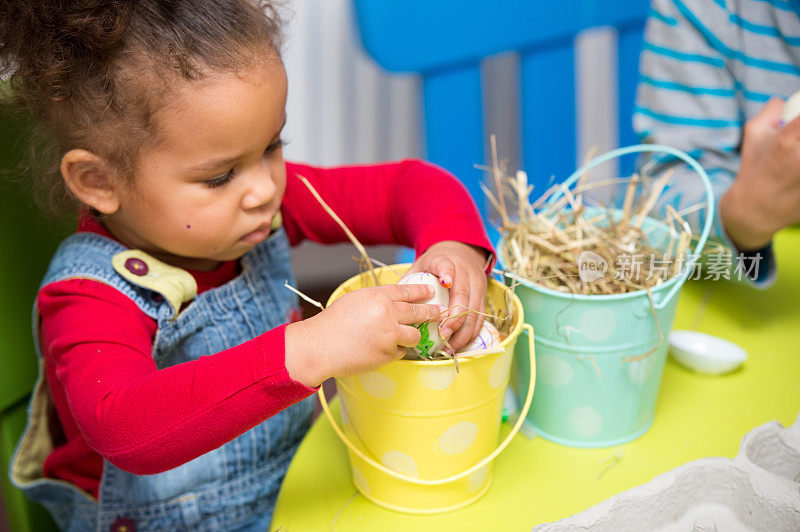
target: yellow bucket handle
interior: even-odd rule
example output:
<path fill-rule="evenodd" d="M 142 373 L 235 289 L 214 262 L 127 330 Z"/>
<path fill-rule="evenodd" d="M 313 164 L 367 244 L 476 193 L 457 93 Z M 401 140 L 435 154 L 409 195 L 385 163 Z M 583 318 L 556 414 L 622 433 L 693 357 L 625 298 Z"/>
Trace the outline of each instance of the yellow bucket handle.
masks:
<path fill-rule="evenodd" d="M 500 445 L 489 455 L 473 466 L 462 472 L 446 478 L 437 480 L 425 480 L 407 476 L 387 468 L 366 455 L 351 442 L 343 432 L 334 419 L 331 412 L 322 387 L 318 391 L 322 407 L 326 414 L 335 432 L 345 445 L 360 458 L 380 471 L 397 479 L 420 485 L 440 485 L 456 481 L 480 469 L 496 458 L 507 446 L 520 429 L 526 417 L 532 402 L 535 380 L 535 356 L 533 338 L 533 328 L 528 323 L 523 323 L 522 326 L 527 334 L 529 343 L 530 369 L 531 367 L 528 390 L 524 405 L 514 426 Z"/>

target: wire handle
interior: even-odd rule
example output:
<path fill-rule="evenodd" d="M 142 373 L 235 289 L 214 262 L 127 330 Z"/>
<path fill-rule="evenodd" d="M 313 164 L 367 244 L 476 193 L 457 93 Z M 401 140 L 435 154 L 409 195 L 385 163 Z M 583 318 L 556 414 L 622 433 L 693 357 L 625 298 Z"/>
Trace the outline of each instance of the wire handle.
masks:
<path fill-rule="evenodd" d="M 582 174 L 612 159 L 633 153 L 652 152 L 670 154 L 682 160 L 691 166 L 700 177 L 704 185 L 706 193 L 707 211 L 702 232 L 694 251 L 694 256 L 698 257 L 702 250 L 710 233 L 714 214 L 714 197 L 710 181 L 706 172 L 694 158 L 682 151 L 672 147 L 655 144 L 640 144 L 610 151 L 592 160 L 569 176 L 553 194 L 547 203 L 552 203 L 562 195 L 564 190 L 577 181 Z M 663 309 L 679 290 L 691 272 L 695 262 L 694 259 L 686 262 L 684 270 L 677 281 L 661 301 L 655 301 L 654 305 L 657 310 Z"/>
<path fill-rule="evenodd" d="M 520 429 L 527 416 L 532 401 L 535 382 L 535 357 L 533 337 L 533 328 L 528 323 L 523 323 L 522 326 L 528 337 L 529 346 L 530 366 L 531 370 L 529 384 L 525 403 L 515 424 L 501 444 L 491 453 L 476 464 L 457 474 L 443 479 L 427 480 L 407 476 L 387 468 L 366 455 L 348 439 L 334 419 L 331 412 L 322 387 L 318 391 L 322 407 L 332 426 L 337 435 L 350 450 L 367 463 L 380 471 L 397 479 L 420 485 L 439 485 L 454 482 L 480 469 L 496 458 L 507 446 Z"/>

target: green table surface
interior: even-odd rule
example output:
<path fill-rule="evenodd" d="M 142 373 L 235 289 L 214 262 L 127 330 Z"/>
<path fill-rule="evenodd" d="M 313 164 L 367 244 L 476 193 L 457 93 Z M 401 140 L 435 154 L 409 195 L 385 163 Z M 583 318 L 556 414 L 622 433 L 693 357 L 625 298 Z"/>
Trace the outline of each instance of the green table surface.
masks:
<path fill-rule="evenodd" d="M 743 367 L 728 375 L 713 377 L 690 372 L 669 359 L 666 365 L 653 427 L 641 438 L 615 448 L 585 450 L 562 446 L 540 438 L 529 439 L 519 434 L 495 463 L 495 481 L 484 497 L 468 507 L 446 514 L 424 516 L 403 514 L 378 507 L 357 493 L 351 481 L 346 450 L 323 415 L 318 418 L 302 443 L 288 471 L 275 508 L 272 529 L 291 532 L 324 530 L 361 531 L 529 530 L 534 525 L 570 516 L 687 462 L 709 456 L 735 457 L 741 438 L 753 428 L 774 418 L 786 426 L 794 422 L 800 408 L 800 350 L 796 344 L 800 331 L 800 227 L 783 230 L 776 238 L 775 247 L 780 274 L 776 285 L 764 292 L 726 281 L 691 281 L 682 289 L 674 329 L 692 328 L 724 337 L 746 348 L 750 357 Z"/>

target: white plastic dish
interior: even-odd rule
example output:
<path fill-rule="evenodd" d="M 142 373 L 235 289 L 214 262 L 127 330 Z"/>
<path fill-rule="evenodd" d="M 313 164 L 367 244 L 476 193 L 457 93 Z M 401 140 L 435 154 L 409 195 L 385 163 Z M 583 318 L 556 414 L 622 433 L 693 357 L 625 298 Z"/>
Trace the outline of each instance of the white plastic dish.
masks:
<path fill-rule="evenodd" d="M 747 358 L 747 352 L 737 344 L 721 338 L 697 331 L 687 330 L 673 330 L 669 336 L 670 350 L 673 358 L 682 365 L 696 372 L 715 375 L 719 375 L 733 371 L 743 364 Z"/>

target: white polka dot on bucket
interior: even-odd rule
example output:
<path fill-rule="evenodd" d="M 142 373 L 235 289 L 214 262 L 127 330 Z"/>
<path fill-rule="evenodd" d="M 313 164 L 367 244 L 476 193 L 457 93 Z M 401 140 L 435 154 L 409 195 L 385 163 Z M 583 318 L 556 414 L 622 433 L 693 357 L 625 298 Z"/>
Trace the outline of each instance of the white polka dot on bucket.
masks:
<path fill-rule="evenodd" d="M 352 470 L 352 479 L 355 486 L 361 491 L 368 494 L 371 493 L 371 489 L 364 474 L 355 466 L 351 466 Z"/>
<path fill-rule="evenodd" d="M 652 404 L 648 405 L 644 405 L 640 406 L 641 411 L 637 417 L 635 424 L 635 427 L 638 429 L 646 426 L 652 423 L 654 414 L 653 405 Z"/>
<path fill-rule="evenodd" d="M 494 389 L 498 389 L 504 385 L 509 374 L 512 358 L 510 353 L 506 352 L 500 355 L 493 365 L 489 373 L 489 384 Z"/>
<path fill-rule="evenodd" d="M 486 465 L 472 473 L 473 474 L 468 475 L 467 480 L 468 489 L 473 493 L 476 493 L 482 489 L 486 483 L 488 477 L 490 465 Z"/>
<path fill-rule="evenodd" d="M 535 313 L 539 311 L 543 308 L 545 299 L 543 296 L 535 295 L 526 298 L 524 304 L 526 309 L 524 309 L 526 317 L 531 314 Z"/>
<path fill-rule="evenodd" d="M 392 470 L 407 476 L 416 477 L 418 476 L 418 470 L 417 465 L 413 458 L 407 454 L 397 450 L 388 450 L 381 457 L 381 463 L 388 468 Z"/>
<path fill-rule="evenodd" d="M 456 423 L 445 430 L 440 438 L 438 438 L 435 444 L 436 449 L 439 453 L 449 455 L 459 454 L 465 452 L 474 442 L 479 430 L 478 425 L 470 421 L 462 421 Z"/>
<path fill-rule="evenodd" d="M 607 308 L 600 308 L 587 311 L 581 317 L 578 324 L 580 333 L 586 338 L 592 341 L 597 342 L 610 338 L 615 331 L 617 321 L 615 312 Z"/>
<path fill-rule="evenodd" d="M 602 430 L 603 424 L 603 416 L 591 407 L 587 405 L 576 409 L 571 412 L 568 417 L 568 421 L 571 432 L 578 438 L 586 440 L 590 439 L 597 435 Z"/>
<path fill-rule="evenodd" d="M 654 356 L 650 356 L 643 359 L 630 362 L 628 362 L 628 376 L 633 383 L 641 386 L 650 378 L 654 371 L 655 367 L 655 361 Z"/>
<path fill-rule="evenodd" d="M 358 378 L 367 393 L 377 398 L 388 399 L 394 395 L 396 388 L 395 382 L 388 376 L 377 371 L 359 375 Z"/>
<path fill-rule="evenodd" d="M 554 355 L 545 355 L 537 356 L 536 367 L 537 379 L 539 379 L 545 384 L 554 387 L 562 387 L 568 385 L 572 380 L 574 375 L 574 371 L 568 362 Z"/>
<path fill-rule="evenodd" d="M 455 381 L 457 374 L 454 365 L 436 365 L 438 366 L 424 367 L 420 369 L 418 379 L 423 387 L 434 390 L 445 390 Z"/>

